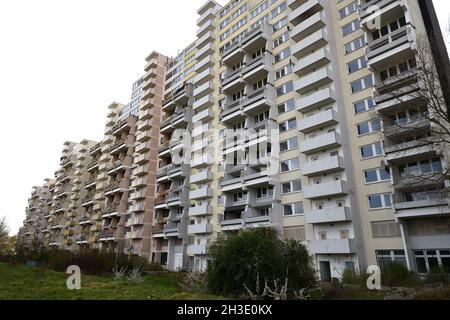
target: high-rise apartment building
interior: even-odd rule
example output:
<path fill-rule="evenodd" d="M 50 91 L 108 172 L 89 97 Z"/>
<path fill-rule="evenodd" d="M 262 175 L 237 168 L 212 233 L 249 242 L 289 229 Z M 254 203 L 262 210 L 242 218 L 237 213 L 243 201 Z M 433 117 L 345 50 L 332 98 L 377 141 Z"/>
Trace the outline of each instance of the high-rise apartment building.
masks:
<path fill-rule="evenodd" d="M 28 206 L 26 209 L 26 218 L 21 229 L 19 231 L 17 237 L 17 241 L 23 243 L 25 248 L 32 248 L 35 244 L 44 243 L 49 232 L 48 223 L 47 221 L 49 217 L 48 215 L 53 198 L 52 189 L 53 191 L 55 181 L 47 178 L 42 186 L 34 186 L 31 196 L 28 201 Z"/>
<path fill-rule="evenodd" d="M 439 66 L 439 80 L 448 105 L 448 59 L 432 4 L 423 0 L 234 0 L 223 6 L 208 0 L 198 11 L 196 40 L 170 60 L 155 52 L 147 58 L 146 75 L 135 84 L 132 103 L 127 106 L 111 104 L 104 140 L 79 158 L 91 161 L 86 165 L 82 160 L 78 165 L 90 173 L 79 179 L 87 190 L 84 215 L 90 219 L 81 219 L 79 223 L 88 236 L 87 244 L 94 248 L 140 254 L 173 270 L 185 269 L 203 271 L 208 267 L 210 245 L 220 234 L 227 236 L 245 228 L 273 226 L 284 239 L 296 239 L 306 244 L 322 281 L 341 276 L 346 268 L 364 269 L 368 266 L 396 261 L 417 272 L 426 273 L 436 266 L 450 266 L 450 235 L 446 183 L 443 179 L 413 184 L 409 176 L 424 177 L 447 170 L 449 161 L 430 130 L 431 122 L 422 116 L 426 105 L 411 93 L 422 88 L 418 73 L 420 39 L 431 46 L 430 58 Z M 58 173 L 54 200 L 64 201 L 63 189 L 66 174 L 70 167 L 63 166 Z M 59 221 L 59 213 L 71 209 L 55 201 L 51 221 Z M 52 231 L 52 245 L 65 244 Z"/>

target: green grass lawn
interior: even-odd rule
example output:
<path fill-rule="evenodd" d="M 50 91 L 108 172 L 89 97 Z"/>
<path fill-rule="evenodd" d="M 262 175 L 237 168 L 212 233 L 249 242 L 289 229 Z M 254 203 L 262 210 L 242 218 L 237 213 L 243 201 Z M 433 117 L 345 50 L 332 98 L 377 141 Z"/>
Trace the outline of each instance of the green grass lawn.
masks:
<path fill-rule="evenodd" d="M 67 274 L 40 268 L 34 268 L 34 269 L 19 265 L 11 265 L 4 263 L 0 263 L 0 300 L 112 300 L 216 300 L 225 298 L 204 294 L 197 294 L 181 292 L 177 285 L 176 274 L 167 273 L 146 276 L 145 281 L 139 284 L 133 283 L 123 280 L 117 280 L 110 277 L 88 276 L 82 276 L 81 283 L 81 290 L 68 290 L 66 284 Z"/>

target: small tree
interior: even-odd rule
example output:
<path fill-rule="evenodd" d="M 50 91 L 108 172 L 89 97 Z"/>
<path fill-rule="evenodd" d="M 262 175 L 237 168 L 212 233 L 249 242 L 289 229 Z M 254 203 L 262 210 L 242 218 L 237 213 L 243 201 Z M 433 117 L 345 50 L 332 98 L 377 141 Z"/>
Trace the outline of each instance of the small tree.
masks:
<path fill-rule="evenodd" d="M 239 295 L 251 292 L 259 296 L 263 287 L 271 286 L 270 290 L 263 290 L 269 295 L 265 298 L 274 297 L 268 293 L 278 291 L 277 287 L 284 292 L 281 296 L 295 296 L 295 293 L 314 283 L 314 270 L 309 256 L 305 247 L 297 241 L 284 242 L 278 239 L 277 232 L 271 228 L 255 228 L 244 230 L 228 239 L 221 237 L 215 242 L 211 249 L 212 262 L 207 272 L 207 285 L 209 290 L 215 294 L 230 295 Z"/>
<path fill-rule="evenodd" d="M 9 227 L 7 226 L 6 219 L 4 216 L 0 221 L 0 255 L 5 255 L 9 252 L 10 244 L 11 241 L 9 235 Z"/>

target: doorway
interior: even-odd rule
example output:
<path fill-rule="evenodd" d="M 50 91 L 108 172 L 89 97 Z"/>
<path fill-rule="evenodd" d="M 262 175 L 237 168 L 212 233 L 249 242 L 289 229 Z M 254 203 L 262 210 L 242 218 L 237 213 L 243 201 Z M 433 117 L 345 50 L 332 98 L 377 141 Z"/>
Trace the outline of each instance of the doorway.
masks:
<path fill-rule="evenodd" d="M 332 279 L 331 274 L 331 266 L 329 261 L 320 261 L 319 266 L 320 264 L 320 273 L 321 281 L 324 282 L 331 282 Z"/>

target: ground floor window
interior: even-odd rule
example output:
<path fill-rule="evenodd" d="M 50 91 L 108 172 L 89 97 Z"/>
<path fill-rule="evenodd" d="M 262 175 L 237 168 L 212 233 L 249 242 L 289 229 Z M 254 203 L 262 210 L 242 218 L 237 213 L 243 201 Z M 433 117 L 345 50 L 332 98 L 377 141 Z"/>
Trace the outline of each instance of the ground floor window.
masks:
<path fill-rule="evenodd" d="M 429 273 L 437 270 L 442 267 L 448 272 L 450 272 L 450 250 L 437 250 L 431 249 L 429 250 L 414 250 L 414 256 L 418 273 Z"/>
<path fill-rule="evenodd" d="M 383 270 L 384 269 L 390 264 L 395 262 L 403 265 L 407 268 L 407 262 L 405 252 L 402 250 L 377 250 L 376 253 L 378 266 Z"/>

